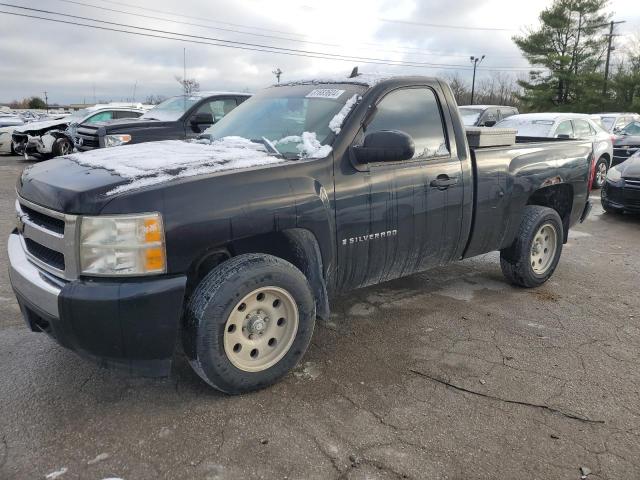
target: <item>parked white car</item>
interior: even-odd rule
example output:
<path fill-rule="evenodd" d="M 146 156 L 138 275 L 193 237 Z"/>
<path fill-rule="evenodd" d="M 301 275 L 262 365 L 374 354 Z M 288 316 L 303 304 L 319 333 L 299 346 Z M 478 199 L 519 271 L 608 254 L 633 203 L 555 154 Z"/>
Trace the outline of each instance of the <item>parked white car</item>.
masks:
<path fill-rule="evenodd" d="M 571 113 L 534 113 L 514 115 L 495 124 L 496 128 L 512 128 L 518 131 L 517 135 L 524 137 L 536 137 L 582 139 L 590 139 L 594 145 L 594 154 L 596 159 L 595 174 L 593 184 L 594 188 L 599 188 L 604 184 L 607 172 L 611 165 L 613 154 L 613 139 L 611 134 L 606 131 L 588 115 Z"/>
<path fill-rule="evenodd" d="M 78 125 L 82 123 L 93 123 L 115 119 L 136 118 L 142 115 L 146 111 L 140 103 L 135 104 L 113 103 L 98 105 L 80 110 L 68 116 L 55 120 L 50 120 L 39 122 L 32 122 L 20 127 L 16 127 L 12 134 L 12 143 L 11 147 L 16 154 L 28 156 L 36 155 L 42 158 L 48 158 L 71 153 L 74 147 L 71 139 Z"/>

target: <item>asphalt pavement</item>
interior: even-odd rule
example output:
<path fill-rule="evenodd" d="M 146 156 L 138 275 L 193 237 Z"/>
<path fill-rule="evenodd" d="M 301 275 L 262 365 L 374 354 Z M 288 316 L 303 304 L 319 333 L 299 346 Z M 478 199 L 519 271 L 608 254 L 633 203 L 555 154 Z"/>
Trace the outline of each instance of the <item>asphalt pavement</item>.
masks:
<path fill-rule="evenodd" d="M 332 319 L 317 325 L 312 344 L 301 365 L 276 386 L 253 394 L 231 397 L 212 391 L 192 372 L 184 358 L 178 355 L 170 378 L 164 379 L 137 378 L 99 368 L 25 327 L 8 282 L 6 240 L 14 222 L 14 186 L 21 169 L 30 163 L 18 157 L 0 157 L 0 466 L 0 479 L 101 480 L 114 477 L 126 480 L 165 479 L 553 479 L 640 479 L 640 217 L 603 214 L 596 191 L 591 194 L 596 205 L 587 221 L 573 229 L 554 277 L 544 286 L 531 290 L 512 287 L 503 280 L 496 253 L 350 293 L 332 303 Z"/>

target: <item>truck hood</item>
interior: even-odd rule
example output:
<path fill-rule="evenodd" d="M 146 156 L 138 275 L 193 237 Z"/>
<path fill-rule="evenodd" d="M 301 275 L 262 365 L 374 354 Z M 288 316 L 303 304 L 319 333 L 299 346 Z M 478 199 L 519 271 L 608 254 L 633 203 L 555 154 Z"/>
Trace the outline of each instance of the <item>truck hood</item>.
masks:
<path fill-rule="evenodd" d="M 93 125 L 100 129 L 104 129 L 105 133 L 120 132 L 126 133 L 129 131 L 134 131 L 138 129 L 158 128 L 162 128 L 175 125 L 176 121 L 168 121 L 152 120 L 136 118 L 130 118 L 128 119 L 121 119 L 99 122 Z"/>
<path fill-rule="evenodd" d="M 240 137 L 227 137 L 214 141 L 163 141 L 100 149 L 78 154 L 73 154 L 37 164 L 25 170 L 18 183 L 18 194 L 34 203 L 66 213 L 99 213 L 101 207 L 115 196 L 177 180 L 190 181 L 203 176 L 229 173 L 243 169 L 285 163 L 291 161 L 269 154 L 263 145 Z M 319 150 L 324 154 L 331 148 L 325 146 Z"/>
<path fill-rule="evenodd" d="M 56 127 L 62 127 L 66 128 L 69 123 L 69 121 L 65 119 L 61 119 L 59 120 L 51 120 L 45 121 L 33 122 L 23 125 L 16 127 L 15 131 L 20 133 L 35 132 Z"/>
<path fill-rule="evenodd" d="M 617 169 L 622 173 L 622 178 L 640 178 L 640 155 L 635 155 L 615 167 Z"/>

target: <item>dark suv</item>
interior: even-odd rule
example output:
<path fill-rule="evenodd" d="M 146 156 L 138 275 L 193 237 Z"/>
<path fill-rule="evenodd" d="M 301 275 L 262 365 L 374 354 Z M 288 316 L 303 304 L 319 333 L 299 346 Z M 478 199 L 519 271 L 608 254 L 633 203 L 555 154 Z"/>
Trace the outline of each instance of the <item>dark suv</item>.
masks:
<path fill-rule="evenodd" d="M 166 100 L 136 119 L 115 120 L 104 122 L 80 125 L 74 135 L 74 145 L 80 152 L 100 148 L 162 140 L 169 140 L 195 138 L 245 100 L 251 96 L 246 93 L 218 92 L 198 92 L 188 95 L 182 95 L 170 98 Z"/>

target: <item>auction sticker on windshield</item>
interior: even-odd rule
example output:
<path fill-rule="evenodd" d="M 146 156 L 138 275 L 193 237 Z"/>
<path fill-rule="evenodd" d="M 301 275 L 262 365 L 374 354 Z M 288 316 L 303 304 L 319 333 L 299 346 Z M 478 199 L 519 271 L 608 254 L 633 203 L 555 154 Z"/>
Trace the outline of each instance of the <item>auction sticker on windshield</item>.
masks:
<path fill-rule="evenodd" d="M 340 97 L 346 90 L 334 89 L 314 89 L 306 95 L 306 98 L 317 98 L 336 99 Z"/>

